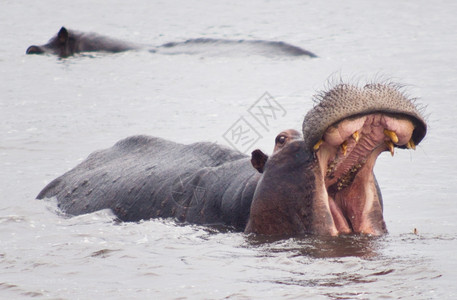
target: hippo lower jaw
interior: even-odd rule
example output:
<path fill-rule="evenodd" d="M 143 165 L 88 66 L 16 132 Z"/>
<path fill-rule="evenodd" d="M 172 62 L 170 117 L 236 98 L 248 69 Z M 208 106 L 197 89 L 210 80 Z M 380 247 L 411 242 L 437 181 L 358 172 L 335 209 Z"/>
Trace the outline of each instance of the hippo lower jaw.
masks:
<path fill-rule="evenodd" d="M 314 169 L 314 173 L 316 177 L 316 195 L 314 203 L 316 213 L 313 224 L 314 231 L 321 233 L 333 235 L 353 233 L 380 235 L 387 232 L 383 217 L 381 196 L 373 173 L 373 169 L 377 158 L 382 151 L 389 151 L 394 156 L 394 147 L 409 148 L 415 148 L 412 136 L 415 127 L 409 117 L 399 114 L 387 114 L 379 112 L 365 115 L 360 115 L 347 118 L 329 127 L 314 148 L 315 153 L 318 163 Z"/>

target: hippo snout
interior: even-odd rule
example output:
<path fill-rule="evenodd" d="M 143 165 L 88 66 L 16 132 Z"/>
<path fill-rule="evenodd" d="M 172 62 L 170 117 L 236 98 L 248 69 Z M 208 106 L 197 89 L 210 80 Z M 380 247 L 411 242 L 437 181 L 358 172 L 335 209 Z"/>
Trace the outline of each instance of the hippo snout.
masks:
<path fill-rule="evenodd" d="M 29 47 L 28 47 L 26 51 L 26 54 L 43 54 L 44 52 L 41 48 L 41 47 L 33 45 Z"/>

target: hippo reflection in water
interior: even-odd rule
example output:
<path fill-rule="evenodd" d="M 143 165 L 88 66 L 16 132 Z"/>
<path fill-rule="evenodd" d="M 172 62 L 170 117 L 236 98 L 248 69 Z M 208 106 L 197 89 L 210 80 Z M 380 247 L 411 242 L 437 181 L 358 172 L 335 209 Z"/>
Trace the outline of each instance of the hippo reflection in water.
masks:
<path fill-rule="evenodd" d="M 246 40 L 212 39 L 210 38 L 197 38 L 188 40 L 181 42 L 171 42 L 154 48 L 149 50 L 151 52 L 157 52 L 165 54 L 194 54 L 205 53 L 211 55 L 211 53 L 225 55 L 238 53 L 242 55 L 249 54 L 254 54 L 268 56 L 299 56 L 316 57 L 316 55 L 299 47 L 280 41 Z M 111 52 L 113 53 L 144 48 L 141 46 L 93 33 L 88 33 L 70 30 L 62 27 L 57 34 L 48 41 L 48 43 L 40 46 L 32 45 L 26 50 L 26 54 L 53 54 L 63 58 L 71 56 L 78 53 L 87 52 Z"/>
<path fill-rule="evenodd" d="M 50 183 L 41 191 L 37 199 L 56 197 L 60 209 L 69 215 L 78 215 L 110 208 L 122 221 L 136 221 L 160 217 L 165 218 L 171 217 L 182 222 L 198 224 L 223 224 L 244 232 L 273 235 L 292 235 L 304 233 L 335 236 L 341 234 L 357 233 L 379 235 L 387 232 L 383 217 L 382 198 L 372 169 L 379 154 L 385 151 L 394 154 L 395 147 L 414 149 L 426 135 L 426 124 L 423 117 L 413 102 L 404 96 L 394 84 L 381 84 L 368 84 L 362 88 L 341 84 L 316 97 L 319 102 L 305 117 L 303 124 L 303 136 L 295 130 L 287 130 L 277 136 L 273 154 L 269 157 L 260 150 L 253 151 L 251 157 L 221 146 L 205 142 L 186 145 L 147 136 L 133 136 L 120 141 L 111 148 L 93 153 L 82 163 Z"/>

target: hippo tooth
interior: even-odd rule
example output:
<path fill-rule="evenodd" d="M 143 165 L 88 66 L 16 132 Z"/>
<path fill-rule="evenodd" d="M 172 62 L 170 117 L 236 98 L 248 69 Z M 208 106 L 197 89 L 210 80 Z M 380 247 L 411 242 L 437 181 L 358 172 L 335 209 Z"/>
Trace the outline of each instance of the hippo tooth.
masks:
<path fill-rule="evenodd" d="M 384 135 L 390 138 L 393 143 L 398 143 L 398 137 L 395 132 L 387 129 L 384 129 Z"/>
<path fill-rule="evenodd" d="M 341 145 L 342 152 L 344 156 L 346 156 L 347 150 L 347 141 L 344 141 Z"/>
<path fill-rule="evenodd" d="M 360 135 L 358 131 L 355 131 L 352 135 L 352 136 L 356 142 L 358 142 L 360 138 Z"/>
<path fill-rule="evenodd" d="M 313 146 L 313 150 L 316 151 L 318 150 L 320 146 L 323 142 L 322 138 L 321 140 L 320 140 Z"/>
<path fill-rule="evenodd" d="M 385 141 L 385 143 L 389 150 L 392 156 L 394 156 L 394 143 L 393 145 L 392 141 Z"/>
<path fill-rule="evenodd" d="M 411 138 L 408 143 L 406 145 L 407 148 L 410 149 L 416 150 L 416 147 L 414 142 Z"/>

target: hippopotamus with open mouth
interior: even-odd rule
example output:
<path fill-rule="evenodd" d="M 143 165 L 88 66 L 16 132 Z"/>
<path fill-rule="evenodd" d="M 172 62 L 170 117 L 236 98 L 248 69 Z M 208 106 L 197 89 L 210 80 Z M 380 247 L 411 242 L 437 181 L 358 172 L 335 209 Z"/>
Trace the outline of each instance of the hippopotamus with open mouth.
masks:
<path fill-rule="evenodd" d="M 303 124 L 303 136 L 295 130 L 286 130 L 277 136 L 273 153 L 270 157 L 259 150 L 253 151 L 250 158 L 236 151 L 210 143 L 179 144 L 159 138 L 140 136 L 130 137 L 120 141 L 111 148 L 93 153 L 83 162 L 47 185 L 38 195 L 38 199 L 56 197 L 60 209 L 69 215 L 77 215 L 110 208 L 121 221 L 135 221 L 160 217 L 165 218 L 171 217 L 182 222 L 198 224 L 222 224 L 247 233 L 275 235 L 292 235 L 306 233 L 333 236 L 352 233 L 379 235 L 387 232 L 383 216 L 382 196 L 373 172 L 373 168 L 378 155 L 385 151 L 394 154 L 395 148 L 415 149 L 425 136 L 427 126 L 422 115 L 414 103 L 398 90 L 396 84 L 369 84 L 361 88 L 352 85 L 340 84 L 317 97 L 319 102 L 305 117 Z"/>

